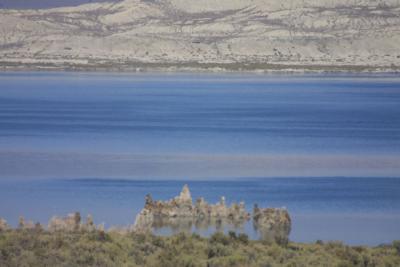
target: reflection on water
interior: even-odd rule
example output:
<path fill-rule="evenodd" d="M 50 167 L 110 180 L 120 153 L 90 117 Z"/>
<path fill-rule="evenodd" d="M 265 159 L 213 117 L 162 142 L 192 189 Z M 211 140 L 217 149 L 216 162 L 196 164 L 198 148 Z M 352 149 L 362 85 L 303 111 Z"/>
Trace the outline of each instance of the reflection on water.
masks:
<path fill-rule="evenodd" d="M 187 218 L 167 218 L 155 217 L 152 227 L 158 233 L 160 229 L 166 228 L 171 230 L 171 233 L 178 233 L 182 232 L 186 233 L 190 233 L 194 232 L 199 233 L 208 231 L 223 232 L 227 229 L 242 233 L 244 232 L 244 226 L 247 220 L 242 220 L 240 221 L 221 218 L 195 218 L 191 217 Z"/>
<path fill-rule="evenodd" d="M 240 221 L 221 218 L 195 218 L 191 217 L 187 218 L 168 218 L 156 217 L 152 225 L 153 233 L 161 235 L 168 235 L 182 233 L 190 234 L 194 232 L 203 236 L 208 236 L 216 232 L 224 232 L 222 233 L 234 232 L 238 234 L 244 234 L 249 235 L 246 226 L 252 225 L 252 230 L 253 234 L 250 234 L 251 239 L 259 239 L 268 242 L 286 243 L 288 240 L 288 236 L 291 230 L 283 227 L 269 227 L 271 226 L 264 227 L 252 220 L 242 220 Z"/>
<path fill-rule="evenodd" d="M 197 198 L 201 196 L 213 203 L 218 202 L 220 196 L 224 195 L 229 200 L 242 200 L 246 203 L 257 203 L 262 207 L 281 207 L 286 206 L 290 213 L 292 224 L 290 240 L 298 242 L 314 242 L 318 240 L 340 240 L 352 245 L 377 245 L 390 242 L 400 238 L 398 227 L 400 223 L 400 179 L 383 177 L 366 179 L 346 177 L 340 178 L 328 178 L 307 178 L 247 179 L 223 181 L 193 181 L 189 183 L 193 197 Z M 143 207 L 146 194 L 150 192 L 157 199 L 167 199 L 173 197 L 182 187 L 183 181 L 141 181 L 106 179 L 79 179 L 73 180 L 13 181 L 0 181 L 0 216 L 15 228 L 18 224 L 18 219 L 20 215 L 46 226 L 51 216 L 68 214 L 72 211 L 80 211 L 83 215 L 92 214 L 96 224 L 105 223 L 106 227 L 132 225 L 136 216 Z M 243 231 L 253 239 L 259 238 L 251 220 L 243 224 Z M 215 228 L 197 229 L 198 234 L 208 236 L 215 232 Z M 171 229 L 161 228 L 155 231 L 163 235 L 171 233 Z M 223 231 L 235 230 L 229 224 Z"/>
<path fill-rule="evenodd" d="M 133 227 L 134 231 L 141 232 L 153 232 L 164 228 L 170 230 L 170 234 L 175 234 L 181 232 L 189 233 L 193 232 L 200 233 L 204 231 L 223 232 L 230 228 L 235 232 L 244 232 L 244 224 L 252 219 L 254 229 L 258 234 L 259 237 L 265 241 L 283 243 L 287 243 L 291 228 L 291 219 L 288 212 L 285 208 L 260 208 L 255 203 L 252 214 L 246 211 L 244 202 L 234 203 L 229 207 L 226 203 L 225 197 L 221 197 L 219 202 L 215 204 L 208 204 L 203 197 L 198 198 L 194 205 L 189 187 L 184 185 L 180 194 L 172 199 L 166 200 L 154 200 L 150 194 L 146 195 L 145 202 L 145 206 L 137 216 Z"/>
<path fill-rule="evenodd" d="M 230 232 L 234 232 L 237 234 L 245 234 L 249 236 L 253 239 L 262 239 L 262 234 L 258 230 L 251 220 L 233 221 L 228 219 L 218 218 L 163 218 L 157 217 L 152 225 L 152 229 L 154 234 L 159 235 L 169 235 L 181 233 L 191 234 L 194 233 L 198 234 L 202 236 L 208 237 L 217 232 L 222 232 L 226 234 Z"/>
<path fill-rule="evenodd" d="M 215 232 L 220 232 L 233 231 L 243 233 L 244 231 L 244 226 L 247 220 L 237 221 L 221 218 L 195 218 L 191 217 L 185 218 L 168 218 L 156 217 L 152 225 L 152 226 L 156 233 L 162 233 L 162 229 L 169 229 L 170 233 L 174 234 L 182 232 L 189 233 L 196 232 L 194 233 Z"/>

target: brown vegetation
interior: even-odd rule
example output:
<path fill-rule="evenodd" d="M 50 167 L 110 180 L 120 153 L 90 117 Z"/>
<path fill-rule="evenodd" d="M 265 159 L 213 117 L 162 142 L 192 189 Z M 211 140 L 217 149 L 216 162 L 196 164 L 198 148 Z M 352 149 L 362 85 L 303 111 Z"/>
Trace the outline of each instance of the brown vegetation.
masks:
<path fill-rule="evenodd" d="M 174 266 L 290 266 L 400 266 L 399 241 L 393 242 L 393 245 L 381 246 L 375 248 L 360 246 L 351 247 L 338 242 L 334 242 L 309 244 L 289 243 L 285 246 L 280 246 L 276 244 L 250 240 L 244 234 L 238 235 L 232 232 L 227 235 L 216 233 L 209 238 L 204 238 L 195 234 L 191 235 L 181 234 L 168 237 L 162 237 L 148 234 L 105 232 L 101 230 L 88 231 L 80 230 L 70 232 L 66 231 L 49 232 L 39 228 L 31 229 L 9 229 L 0 231 L 0 266 L 8 267 L 15 266 L 21 267 L 26 266 L 161 266 L 165 267 Z"/>

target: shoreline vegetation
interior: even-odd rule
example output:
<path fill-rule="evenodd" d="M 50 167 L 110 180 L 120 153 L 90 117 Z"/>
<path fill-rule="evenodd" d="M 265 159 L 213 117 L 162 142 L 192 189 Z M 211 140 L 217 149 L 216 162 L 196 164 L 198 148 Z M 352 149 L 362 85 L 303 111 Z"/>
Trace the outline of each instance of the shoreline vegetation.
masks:
<path fill-rule="evenodd" d="M 246 212 L 243 202 L 226 206 L 224 196 L 217 204 L 209 204 L 201 197 L 193 204 L 189 188 L 186 184 L 178 196 L 167 201 L 153 200 L 150 195 L 146 196 L 145 208 L 137 215 L 135 224 L 124 228 L 113 227 L 105 229 L 104 224 L 96 225 L 91 215 L 83 223 L 79 212 L 72 213 L 63 218 L 55 216 L 51 218 L 46 229 L 39 223 L 27 221 L 21 216 L 17 228 L 10 227 L 4 219 L 0 219 L 0 267 L 47 266 L 161 266 L 166 267 L 185 266 L 189 267 L 205 266 L 209 267 L 248 266 L 266 267 L 281 266 L 293 267 L 302 266 L 335 266 L 339 267 L 352 266 L 380 266 L 391 267 L 400 266 L 400 241 L 374 247 L 362 246 L 348 246 L 339 241 L 318 241 L 309 244 L 292 242 L 288 239 L 291 226 L 290 214 L 284 209 L 254 207 L 252 214 Z M 261 240 L 251 240 L 246 234 L 233 231 L 224 234 L 224 223 L 238 224 L 251 219 L 260 232 Z M 210 237 L 203 237 L 190 231 L 192 225 L 199 227 L 207 227 L 214 224 L 220 225 Z M 160 225 L 180 228 L 175 234 L 168 236 L 154 235 L 151 229 Z M 185 228 L 185 224 L 191 227 Z"/>
<path fill-rule="evenodd" d="M 92 215 L 88 215 L 85 222 L 83 222 L 80 212 L 71 213 L 64 217 L 54 216 L 50 219 L 46 229 L 39 223 L 35 223 L 30 220 L 25 220 L 22 216 L 19 218 L 18 229 L 28 230 L 39 229 L 45 229 L 52 233 L 61 231 L 72 232 L 78 231 L 89 232 L 98 230 L 106 232 L 116 232 L 122 234 L 136 233 L 149 234 L 153 234 L 156 229 L 169 228 L 173 234 L 184 232 L 190 234 L 194 228 L 197 230 L 206 230 L 210 229 L 216 232 L 222 232 L 228 227 L 236 232 L 242 232 L 243 226 L 247 221 L 252 221 L 254 229 L 258 232 L 260 237 L 264 242 L 275 243 L 282 245 L 289 243 L 289 236 L 291 229 L 291 219 L 288 211 L 284 208 L 261 208 L 255 203 L 252 213 L 247 212 L 243 201 L 239 203 L 233 203 L 228 206 L 223 195 L 216 204 L 210 204 L 202 197 L 198 198 L 194 204 L 190 192 L 188 185 L 184 185 L 180 194 L 173 198 L 165 201 L 159 200 L 153 200 L 150 194 L 146 194 L 144 208 L 137 214 L 133 224 L 122 227 L 117 227 L 113 226 L 106 230 L 103 224 L 95 225 Z M 7 223 L 5 219 L 0 218 L 0 231 L 12 229 Z"/>
<path fill-rule="evenodd" d="M 90 230 L 59 231 L 51 232 L 45 230 L 37 224 L 34 228 L 30 229 L 19 228 L 15 229 L 0 230 L 0 266 L 8 267 L 41 266 L 148 266 L 156 267 L 197 266 L 217 267 L 230 266 L 253 266 L 262 267 L 285 266 L 289 267 L 302 266 L 394 266 L 400 266 L 400 241 L 395 241 L 391 244 L 374 247 L 360 246 L 348 246 L 338 241 L 326 242 L 318 241 L 314 243 L 306 244 L 290 242 L 283 245 L 248 239 L 247 235 L 230 232 L 226 235 L 218 231 L 208 238 L 193 234 L 180 233 L 172 236 L 157 236 L 147 233 L 121 233 L 96 229 Z"/>
<path fill-rule="evenodd" d="M 288 242 L 291 229 L 291 219 L 288 211 L 284 208 L 260 208 L 256 203 L 251 214 L 247 212 L 243 200 L 239 203 L 232 203 L 229 207 L 223 195 L 216 204 L 209 204 L 202 196 L 193 202 L 190 190 L 188 185 L 184 185 L 179 195 L 169 200 L 164 201 L 160 200 L 154 200 L 150 194 L 146 195 L 144 207 L 136 217 L 134 225 L 128 227 L 128 231 L 133 231 L 139 233 L 151 233 L 154 229 L 167 227 L 173 230 L 173 232 L 185 232 L 190 233 L 192 228 L 207 230 L 209 227 L 213 227 L 217 231 L 222 231 L 227 226 L 232 226 L 236 229 L 240 229 L 246 222 L 252 220 L 254 229 L 257 231 L 264 241 L 273 242 L 284 244 Z M 73 213 L 68 217 L 60 222 L 67 221 L 67 225 L 74 225 L 70 223 L 75 221 L 76 227 L 80 227 L 80 215 L 74 217 L 79 219 L 74 220 Z M 52 224 L 53 220 L 49 223 L 49 229 Z"/>

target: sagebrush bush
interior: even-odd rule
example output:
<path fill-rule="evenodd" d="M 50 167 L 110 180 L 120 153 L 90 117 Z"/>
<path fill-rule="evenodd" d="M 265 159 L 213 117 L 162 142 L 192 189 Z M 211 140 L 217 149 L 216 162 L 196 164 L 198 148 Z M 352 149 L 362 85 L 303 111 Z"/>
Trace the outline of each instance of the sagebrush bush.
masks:
<path fill-rule="evenodd" d="M 358 267 L 377 266 L 400 266 L 400 241 L 395 241 L 390 245 L 372 248 L 363 246 L 347 246 L 339 242 L 317 242 L 317 244 L 310 244 L 290 243 L 286 246 L 275 244 L 266 244 L 260 241 L 249 240 L 246 235 L 216 233 L 209 238 L 203 238 L 198 235 L 180 234 L 168 237 L 155 236 L 150 234 L 123 234 L 115 232 L 109 233 L 103 231 L 85 232 L 62 232 L 50 233 L 41 229 L 23 230 L 9 230 L 0 232 L 0 267 L 47 266 L 87 266 L 106 267 L 110 266 L 134 267 L 138 266 L 165 267 L 172 266 L 202 267 L 245 266 L 268 267 L 283 266 L 287 267 L 330 266 L 354 266 Z"/>
<path fill-rule="evenodd" d="M 399 254 L 400 256 L 400 240 L 397 240 L 393 241 L 393 246 L 395 249 L 398 255 Z"/>

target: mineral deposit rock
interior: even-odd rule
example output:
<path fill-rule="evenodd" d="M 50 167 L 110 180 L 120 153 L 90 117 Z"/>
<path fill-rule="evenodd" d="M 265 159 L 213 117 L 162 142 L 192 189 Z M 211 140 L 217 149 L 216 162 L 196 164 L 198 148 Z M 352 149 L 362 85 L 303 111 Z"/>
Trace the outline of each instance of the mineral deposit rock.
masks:
<path fill-rule="evenodd" d="M 250 214 L 246 212 L 244 202 L 238 204 L 234 204 L 230 207 L 227 206 L 224 196 L 216 205 L 208 204 L 203 198 L 199 198 L 194 205 L 188 185 L 184 185 L 180 194 L 175 198 L 165 201 L 154 201 L 150 195 L 146 195 L 144 209 L 137 215 L 133 230 L 139 232 L 146 232 L 154 228 L 159 228 L 165 226 L 171 227 L 173 231 L 178 230 L 178 228 L 189 230 L 191 229 L 192 225 L 199 226 L 202 228 L 212 225 L 220 225 L 228 221 L 235 224 L 242 223 L 250 218 Z"/>
<path fill-rule="evenodd" d="M 92 232 L 96 230 L 96 225 L 94 223 L 92 215 L 89 214 L 87 217 L 86 222 L 85 224 L 81 225 L 81 229 L 88 232 Z"/>
<path fill-rule="evenodd" d="M 221 196 L 220 201 L 214 205 L 210 205 L 210 215 L 211 217 L 226 218 L 228 217 L 229 211 L 228 207 L 226 205 L 225 201 L 225 197 Z"/>
<path fill-rule="evenodd" d="M 188 185 L 185 184 L 183 187 L 181 192 L 179 196 L 176 198 L 177 202 L 182 203 L 186 203 L 192 205 L 192 199 L 190 191 Z"/>
<path fill-rule="evenodd" d="M 179 196 L 176 197 L 167 201 L 153 201 L 152 197 L 149 195 L 146 196 L 145 207 L 148 211 L 155 216 L 162 217 L 188 217 L 193 216 L 193 208 L 191 195 L 189 189 L 187 185 L 185 185 L 182 190 Z"/>
<path fill-rule="evenodd" d="M 1 231 L 5 231 L 9 229 L 11 228 L 9 227 L 6 220 L 2 218 L 0 218 L 0 233 Z"/>
<path fill-rule="evenodd" d="M 105 232 L 105 225 L 106 224 L 102 223 L 97 226 L 97 230 L 101 232 Z"/>
<path fill-rule="evenodd" d="M 205 218 L 210 216 L 210 208 L 208 203 L 201 197 L 202 198 L 198 198 L 195 205 L 194 212 L 196 216 L 196 217 L 201 218 Z"/>
<path fill-rule="evenodd" d="M 81 217 L 79 212 L 75 212 L 75 213 L 68 214 L 67 217 L 62 218 L 60 217 L 55 216 L 50 219 L 48 226 L 48 230 L 51 231 L 76 231 L 81 229 Z"/>
<path fill-rule="evenodd" d="M 291 219 L 288 212 L 285 208 L 270 208 L 260 209 L 256 204 L 253 211 L 253 224 L 255 228 L 259 231 L 263 240 L 272 242 L 276 242 L 280 244 L 286 244 L 291 230 Z"/>
<path fill-rule="evenodd" d="M 243 201 L 238 204 L 234 202 L 229 208 L 226 204 L 225 197 L 221 197 L 220 201 L 214 205 L 208 204 L 203 198 L 199 198 L 196 202 L 194 209 L 194 216 L 198 219 L 209 217 L 209 218 L 213 218 L 228 219 L 232 221 L 238 221 L 247 220 L 250 218 L 250 214 L 245 210 L 245 205 Z"/>
<path fill-rule="evenodd" d="M 228 217 L 230 220 L 237 221 L 247 220 L 250 218 L 250 214 L 246 211 L 244 202 L 240 202 L 239 204 L 234 203 L 229 209 L 228 213 Z"/>
<path fill-rule="evenodd" d="M 136 216 L 135 222 L 132 231 L 142 233 L 151 232 L 154 219 L 154 214 L 149 209 L 145 208 Z"/>
<path fill-rule="evenodd" d="M 20 229 L 26 230 L 30 230 L 35 229 L 35 223 L 34 225 L 33 221 L 29 220 L 30 221 L 25 221 L 24 217 L 20 216 L 19 218 L 19 222 L 18 227 Z"/>

